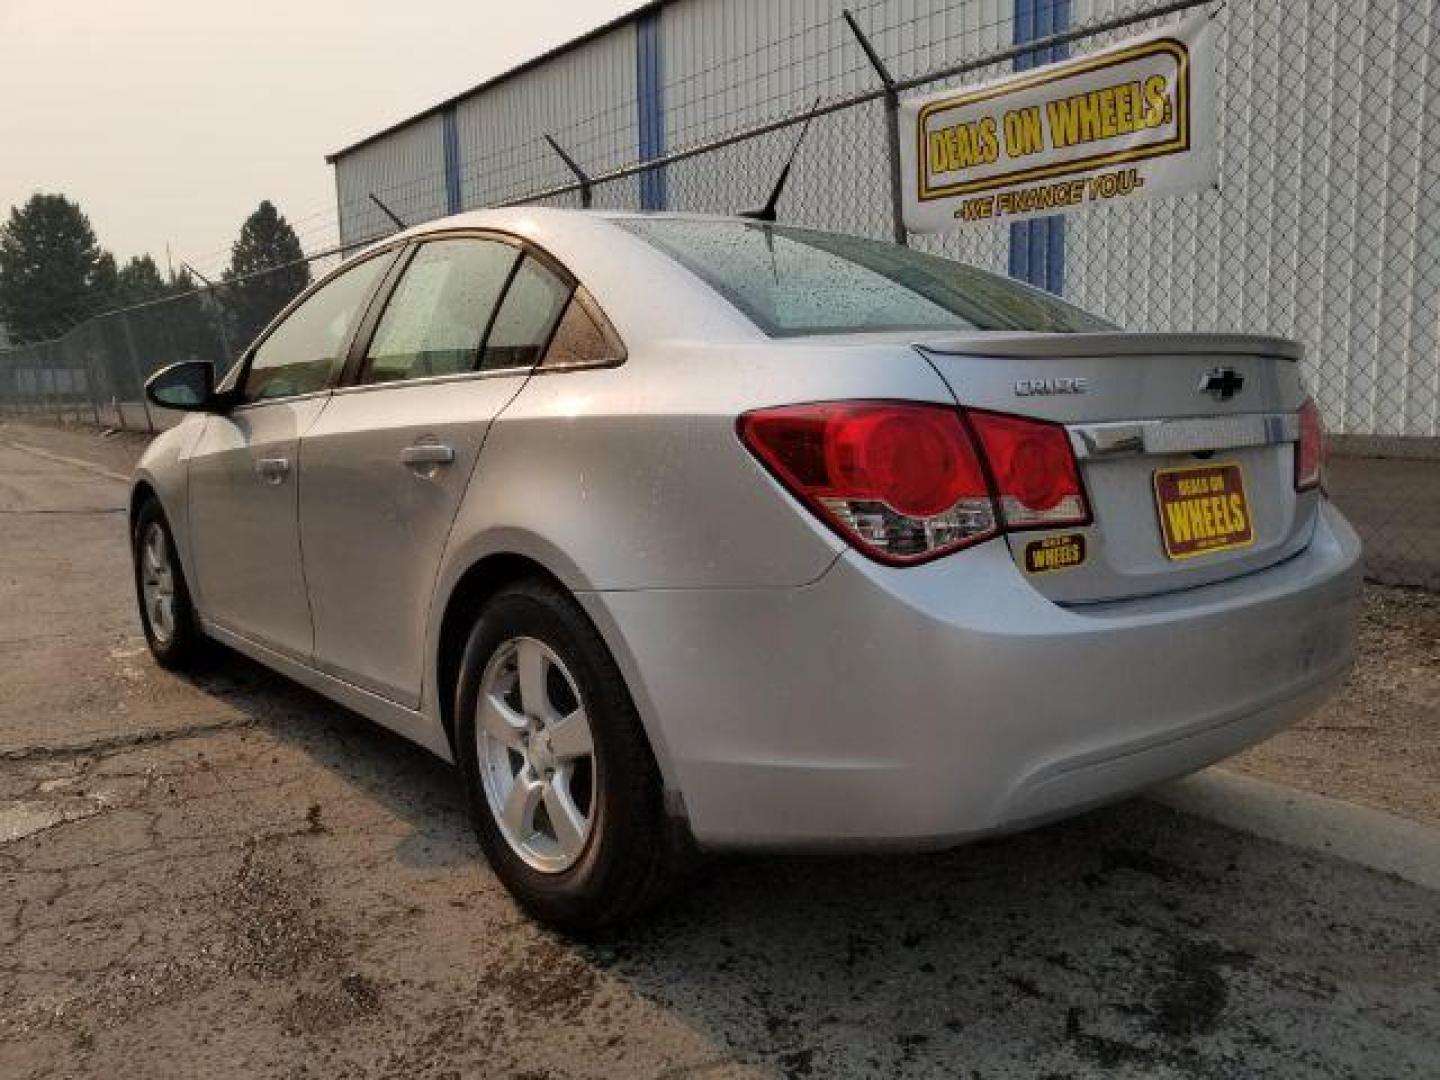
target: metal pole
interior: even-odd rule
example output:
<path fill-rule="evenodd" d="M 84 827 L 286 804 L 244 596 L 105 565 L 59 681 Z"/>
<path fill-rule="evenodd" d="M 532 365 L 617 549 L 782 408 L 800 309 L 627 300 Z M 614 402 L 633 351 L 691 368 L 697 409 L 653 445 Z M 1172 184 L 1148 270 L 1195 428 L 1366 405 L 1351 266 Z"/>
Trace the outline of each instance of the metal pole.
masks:
<path fill-rule="evenodd" d="M 895 81 L 877 52 L 859 26 L 849 9 L 841 13 L 882 83 L 886 124 L 890 179 L 890 194 L 893 240 L 902 247 L 909 243 L 903 220 L 903 195 L 900 156 L 898 109 L 899 99 Z"/>
<path fill-rule="evenodd" d="M 402 231 L 407 227 L 402 219 L 389 208 L 375 193 L 371 192 L 368 197 L 396 227 L 397 231 Z"/>
<path fill-rule="evenodd" d="M 98 328 L 92 323 L 90 327 L 91 346 L 83 351 L 85 379 L 95 425 L 98 429 L 103 426 L 101 421 L 100 412 L 99 387 L 95 377 L 96 353 L 94 346 Z"/>
<path fill-rule="evenodd" d="M 45 368 L 48 379 L 49 412 L 53 415 L 57 424 L 63 421 L 60 406 L 57 373 L 55 365 L 55 347 L 56 343 L 53 339 L 45 346 Z"/>
<path fill-rule="evenodd" d="M 227 326 L 229 311 L 219 286 L 189 264 L 182 261 L 182 266 L 194 276 L 204 283 L 206 294 L 214 303 L 217 312 L 215 326 L 220 342 L 222 358 L 226 366 L 226 372 L 235 359 L 232 353 Z M 200 311 L 205 315 L 205 305 L 197 298 L 202 290 L 197 290 L 196 295 Z M 216 364 L 216 381 L 226 373 Z"/>
<path fill-rule="evenodd" d="M 129 320 L 122 313 L 121 318 L 131 368 L 134 375 L 142 406 L 144 410 L 149 433 L 155 433 L 156 429 L 144 390 L 144 380 L 142 376 L 138 354 Z"/>
<path fill-rule="evenodd" d="M 590 179 L 575 161 L 553 137 L 548 133 L 543 136 L 556 153 L 575 176 L 579 185 L 582 208 L 589 209 L 592 203 L 592 189 Z"/>

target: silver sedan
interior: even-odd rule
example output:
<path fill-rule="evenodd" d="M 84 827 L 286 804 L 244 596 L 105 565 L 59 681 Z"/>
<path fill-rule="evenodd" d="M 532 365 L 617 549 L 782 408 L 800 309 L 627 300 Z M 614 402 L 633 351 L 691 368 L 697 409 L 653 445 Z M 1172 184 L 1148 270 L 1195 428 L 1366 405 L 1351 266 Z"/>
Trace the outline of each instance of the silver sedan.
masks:
<path fill-rule="evenodd" d="M 481 844 L 497 875 L 538 918 L 574 929 L 620 920 L 662 897 L 696 850 L 744 846 L 933 846 L 1013 829 L 1120 797 L 1229 755 L 1307 713 L 1335 688 L 1353 660 L 1360 549 L 1354 533 L 1323 495 L 1323 430 L 1299 374 L 1300 347 L 1280 339 L 1232 335 L 1128 334 L 1047 294 L 955 262 L 889 244 L 736 218 L 519 209 L 458 215 L 387 239 L 318 282 L 280 314 L 217 386 L 209 364 L 175 364 L 150 380 L 150 400 L 191 414 L 152 444 L 135 474 L 131 523 L 144 632 L 162 665 L 188 665 L 210 640 L 247 654 L 402 734 L 459 766 Z"/>

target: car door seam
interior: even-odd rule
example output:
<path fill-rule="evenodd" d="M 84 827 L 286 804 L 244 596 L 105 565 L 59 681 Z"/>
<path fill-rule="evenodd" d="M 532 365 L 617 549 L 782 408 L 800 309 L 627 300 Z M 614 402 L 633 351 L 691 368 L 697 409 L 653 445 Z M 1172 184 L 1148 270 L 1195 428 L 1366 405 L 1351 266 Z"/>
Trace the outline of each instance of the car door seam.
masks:
<path fill-rule="evenodd" d="M 535 375 L 536 367 L 531 367 L 513 393 L 491 417 L 476 449 L 470 471 L 459 494 L 441 546 L 441 557 L 436 560 L 425 611 L 425 626 L 429 627 L 432 621 L 438 587 L 445 561 L 445 553 L 449 552 L 456 523 L 479 468 L 484 449 L 494 428 Z M 422 664 L 420 690 L 417 710 L 424 712 L 426 705 L 426 690 L 430 683 L 429 677 L 433 667 L 429 653 L 428 640 L 422 642 Z"/>
<path fill-rule="evenodd" d="M 312 666 L 318 665 L 316 649 L 316 622 L 306 563 L 302 507 L 304 476 L 304 444 L 307 437 L 317 424 L 333 400 L 333 387 L 305 430 L 297 433 L 295 455 L 296 459 L 295 476 L 295 530 L 300 562 L 300 575 L 306 603 L 310 633 L 310 642 L 306 662 Z"/>

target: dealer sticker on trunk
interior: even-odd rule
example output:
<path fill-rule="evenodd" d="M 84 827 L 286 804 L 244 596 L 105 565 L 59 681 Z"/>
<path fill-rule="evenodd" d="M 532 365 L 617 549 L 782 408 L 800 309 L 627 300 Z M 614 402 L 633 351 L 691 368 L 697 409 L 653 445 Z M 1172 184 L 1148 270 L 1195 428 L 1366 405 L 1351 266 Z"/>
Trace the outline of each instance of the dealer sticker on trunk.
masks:
<path fill-rule="evenodd" d="M 1165 552 L 1170 559 L 1184 559 L 1215 552 L 1249 546 L 1254 538 L 1241 469 L 1238 464 L 1226 463 L 1157 471 L 1154 475 L 1154 488 Z"/>
<path fill-rule="evenodd" d="M 1081 565 L 1086 557 L 1085 536 L 1077 532 L 1046 537 L 1028 543 L 1024 550 L 1024 564 L 1027 571 L 1033 574 L 1069 569 Z"/>

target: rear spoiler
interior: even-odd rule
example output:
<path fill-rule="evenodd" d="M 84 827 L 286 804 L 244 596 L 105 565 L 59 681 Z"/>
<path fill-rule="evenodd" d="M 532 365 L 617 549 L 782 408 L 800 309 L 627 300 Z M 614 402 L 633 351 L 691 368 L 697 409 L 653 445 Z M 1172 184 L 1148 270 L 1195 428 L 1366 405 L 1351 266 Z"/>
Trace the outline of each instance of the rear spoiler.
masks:
<path fill-rule="evenodd" d="M 1230 355 L 1263 356 L 1298 362 L 1304 357 L 1304 346 L 1296 341 L 1271 336 L 1216 333 L 1134 333 L 1118 332 L 1072 333 L 978 332 L 972 334 L 917 340 L 913 345 L 921 351 L 944 355 L 963 355 L 981 357 L 1012 357 L 1064 359 L 1121 356 L 1213 356 Z"/>

